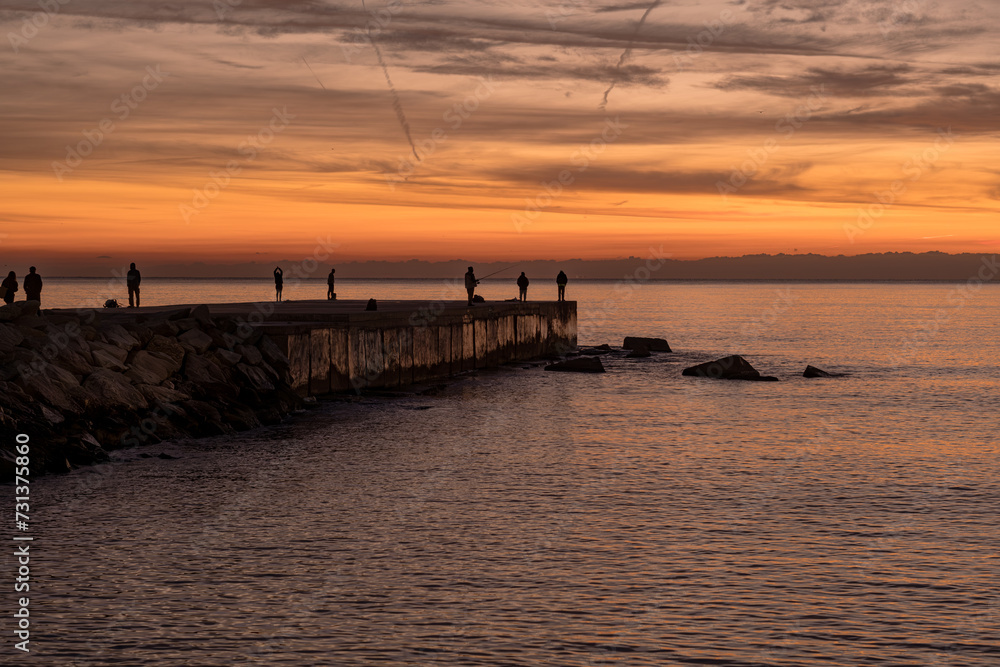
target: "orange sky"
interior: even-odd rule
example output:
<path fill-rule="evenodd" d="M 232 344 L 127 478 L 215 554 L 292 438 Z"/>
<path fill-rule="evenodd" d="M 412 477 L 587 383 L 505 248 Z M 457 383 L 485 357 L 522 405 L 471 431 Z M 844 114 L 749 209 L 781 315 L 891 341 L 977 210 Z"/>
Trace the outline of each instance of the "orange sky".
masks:
<path fill-rule="evenodd" d="M 74 0 L 53 13 L 32 2 L 6 2 L 0 63 L 3 117 L 0 170 L 3 271 L 45 264 L 45 273 L 102 272 L 125 263 L 260 262 L 311 255 L 320 239 L 335 246 L 334 259 L 510 259 L 643 256 L 661 244 L 677 258 L 768 252 L 996 251 L 1000 180 L 996 161 L 1000 123 L 999 7 L 975 2 L 797 2 L 794 10 L 774 0 L 685 4 L 570 2 L 484 4 L 403 2 L 339 3 L 242 0 L 173 4 Z M 369 22 L 374 45 L 361 27 Z"/>

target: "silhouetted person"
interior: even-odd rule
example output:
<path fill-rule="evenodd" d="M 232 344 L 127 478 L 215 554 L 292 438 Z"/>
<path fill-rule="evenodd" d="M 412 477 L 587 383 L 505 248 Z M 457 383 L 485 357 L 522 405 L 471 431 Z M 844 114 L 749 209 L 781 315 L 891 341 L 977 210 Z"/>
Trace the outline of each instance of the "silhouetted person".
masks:
<path fill-rule="evenodd" d="M 3 299 L 7 305 L 14 302 L 15 294 L 18 290 L 18 284 L 15 273 L 14 271 L 10 271 L 7 277 L 0 284 L 3 289 Z"/>
<path fill-rule="evenodd" d="M 529 279 L 526 277 L 525 272 L 521 272 L 520 276 L 518 277 L 516 282 L 519 288 L 519 298 L 522 302 L 526 300 L 527 289 L 529 285 Z"/>
<path fill-rule="evenodd" d="M 282 296 L 283 280 L 283 272 L 280 267 L 276 267 L 273 272 L 274 276 L 274 280 L 276 293 L 276 301 L 281 301 Z"/>
<path fill-rule="evenodd" d="M 475 288 L 479 283 L 474 274 L 473 267 L 470 266 L 465 276 L 465 285 L 468 296 L 468 306 L 472 306 L 474 297 Z"/>
<path fill-rule="evenodd" d="M 565 290 L 568 278 L 564 272 L 560 271 L 556 279 L 557 284 L 558 288 L 558 301 L 565 301 Z"/>
<path fill-rule="evenodd" d="M 335 269 L 332 267 L 327 280 L 328 288 L 327 299 L 331 300 L 336 298 L 335 291 Z"/>
<path fill-rule="evenodd" d="M 40 301 L 40 296 L 43 284 L 40 275 L 36 273 L 36 267 L 30 266 L 28 274 L 24 277 L 23 284 L 26 300 Z"/>
<path fill-rule="evenodd" d="M 129 302 L 129 307 L 139 307 L 140 303 L 140 292 L 141 274 L 136 268 L 135 262 L 130 264 L 130 269 L 126 275 L 126 280 Z"/>

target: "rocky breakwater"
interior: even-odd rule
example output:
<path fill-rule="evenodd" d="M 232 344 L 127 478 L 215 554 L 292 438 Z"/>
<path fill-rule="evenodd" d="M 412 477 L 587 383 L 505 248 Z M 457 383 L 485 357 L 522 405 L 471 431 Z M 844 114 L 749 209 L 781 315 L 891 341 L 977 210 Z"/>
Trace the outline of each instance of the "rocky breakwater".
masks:
<path fill-rule="evenodd" d="M 206 306 L 148 313 L 109 310 L 38 311 L 38 302 L 25 301 L 0 307 L 0 429 L 0 462 L 5 478 L 18 432 L 31 437 L 33 473 L 58 472 L 107 459 L 109 450 L 155 443 L 162 440 L 223 434 L 275 423 L 301 405 L 301 400 L 290 388 L 288 359 L 266 335 L 232 319 L 211 317 Z"/>

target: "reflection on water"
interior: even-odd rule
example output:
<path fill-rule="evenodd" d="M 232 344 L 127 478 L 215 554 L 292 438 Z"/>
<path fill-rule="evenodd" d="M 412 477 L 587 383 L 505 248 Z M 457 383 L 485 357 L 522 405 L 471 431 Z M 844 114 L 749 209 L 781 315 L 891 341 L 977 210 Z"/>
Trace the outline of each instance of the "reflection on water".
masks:
<path fill-rule="evenodd" d="M 553 374 L 519 365 L 467 378 L 430 397 L 327 403 L 284 424 L 247 434 L 122 452 L 120 461 L 37 483 L 38 577 L 32 587 L 32 619 L 37 615 L 37 664 L 70 665 L 682 665 L 1000 665 L 1000 609 L 996 589 L 998 503 L 996 342 L 997 291 L 985 291 L 901 363 L 891 361 L 948 296 L 950 286 L 702 285 L 645 286 L 612 309 L 601 302 L 609 285 L 577 284 L 583 341 L 620 343 L 623 334 L 665 335 L 679 353 L 643 359 L 608 358 L 606 375 Z M 680 377 L 686 364 L 739 351 L 780 383 L 728 383 Z M 852 372 L 846 379 L 811 381 L 797 376 L 807 363 Z M 768 311 L 786 288 L 796 295 L 789 309 Z M 172 461 L 138 458 L 162 450 L 182 458 Z"/>

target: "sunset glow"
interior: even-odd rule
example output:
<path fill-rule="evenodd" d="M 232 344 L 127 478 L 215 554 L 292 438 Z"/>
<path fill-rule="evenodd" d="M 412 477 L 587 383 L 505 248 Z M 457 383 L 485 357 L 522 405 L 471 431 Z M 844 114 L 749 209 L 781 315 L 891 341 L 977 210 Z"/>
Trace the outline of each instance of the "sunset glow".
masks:
<path fill-rule="evenodd" d="M 336 260 L 603 258 L 641 256 L 661 244 L 677 258 L 787 252 L 838 254 L 895 251 L 995 252 L 1000 190 L 995 162 L 1000 134 L 997 4 L 968 2 L 800 2 L 792 9 L 773 1 L 674 3 L 452 3 L 354 3 L 239 0 L 174 4 L 72 0 L 53 10 L 21 0 L 4 3 L 0 57 L 4 119 L 0 171 L 3 267 L 48 262 L 47 274 L 98 274 L 129 260 L 147 264 L 264 262 L 310 254 L 320 238 L 337 244 Z"/>

